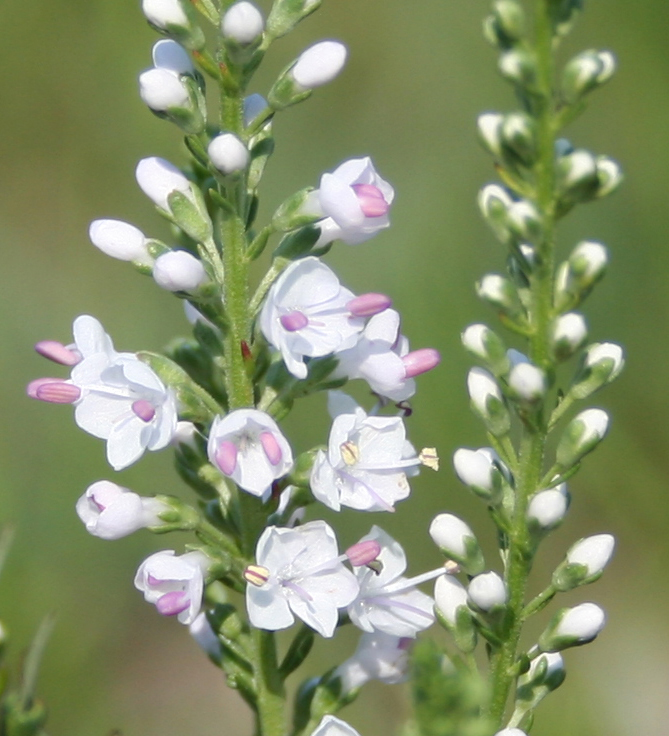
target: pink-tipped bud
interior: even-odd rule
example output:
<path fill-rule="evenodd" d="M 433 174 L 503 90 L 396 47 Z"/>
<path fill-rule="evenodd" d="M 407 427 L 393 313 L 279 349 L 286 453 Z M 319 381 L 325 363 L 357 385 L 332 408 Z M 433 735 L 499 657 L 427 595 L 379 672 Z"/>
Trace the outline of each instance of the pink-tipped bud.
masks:
<path fill-rule="evenodd" d="M 375 560 L 381 552 L 381 547 L 378 541 L 374 540 L 364 540 L 353 545 L 346 550 L 346 555 L 353 566 L 360 566 L 367 565 Z"/>
<path fill-rule="evenodd" d="M 143 421 L 148 423 L 154 419 L 155 415 L 155 407 L 147 400 L 141 399 L 134 402 L 131 407 L 134 414 Z"/>
<path fill-rule="evenodd" d="M 309 321 L 306 315 L 299 311 L 293 311 L 280 317 L 280 322 L 284 329 L 290 332 L 293 332 L 301 329 L 307 326 Z"/>
<path fill-rule="evenodd" d="M 237 461 L 238 447 L 232 442 L 228 441 L 224 441 L 220 443 L 215 455 L 216 464 L 222 473 L 229 476 L 233 474 L 237 465 Z"/>
<path fill-rule="evenodd" d="M 347 303 L 346 307 L 354 317 L 371 317 L 382 312 L 390 307 L 392 303 L 391 299 L 385 295 L 377 293 L 369 293 L 358 296 Z"/>
<path fill-rule="evenodd" d="M 30 397 L 51 403 L 64 404 L 70 404 L 75 402 L 81 397 L 81 390 L 76 386 L 61 379 L 41 378 L 31 382 L 27 388 L 27 393 Z"/>
<path fill-rule="evenodd" d="M 283 456 L 282 451 L 274 435 L 268 431 L 260 432 L 259 438 L 266 456 L 271 464 L 275 466 L 281 462 Z"/>
<path fill-rule="evenodd" d="M 437 350 L 430 348 L 424 348 L 409 353 L 402 358 L 405 368 L 406 374 L 406 378 L 412 378 L 433 369 L 440 363 L 441 357 Z"/>
<path fill-rule="evenodd" d="M 257 587 L 260 587 L 266 583 L 269 579 L 270 574 L 268 569 L 262 566 L 256 565 L 250 565 L 244 570 L 243 577 L 247 582 Z"/>
<path fill-rule="evenodd" d="M 372 184 L 354 184 L 352 187 L 357 195 L 363 214 L 367 217 L 379 217 L 387 214 L 389 210 L 390 206 L 386 201 L 380 189 Z"/>
<path fill-rule="evenodd" d="M 69 366 L 73 366 L 79 363 L 83 359 L 80 353 L 65 346 L 60 342 L 49 340 L 39 341 L 35 346 L 36 352 L 42 356 L 58 364 Z"/>
<path fill-rule="evenodd" d="M 184 591 L 172 591 L 159 598 L 156 602 L 156 607 L 159 613 L 166 616 L 174 616 L 179 614 L 186 610 L 190 604 L 190 600 Z"/>

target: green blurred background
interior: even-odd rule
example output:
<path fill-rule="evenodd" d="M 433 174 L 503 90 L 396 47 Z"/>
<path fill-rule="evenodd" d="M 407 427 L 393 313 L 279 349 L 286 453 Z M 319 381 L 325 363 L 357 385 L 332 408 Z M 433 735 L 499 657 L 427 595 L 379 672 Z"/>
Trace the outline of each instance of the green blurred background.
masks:
<path fill-rule="evenodd" d="M 74 502 L 90 482 L 110 476 L 102 443 L 76 429 L 69 409 L 31 402 L 23 396 L 26 381 L 57 371 L 32 352 L 32 344 L 47 337 L 69 342 L 73 317 L 84 312 L 99 317 L 121 350 L 156 349 L 188 328 L 177 301 L 126 265 L 103 256 L 87 242 L 87 224 L 96 217 L 118 217 L 135 223 L 149 234 L 166 237 L 165 228 L 133 181 L 137 159 L 154 154 L 184 163 L 178 132 L 146 111 L 137 94 L 136 74 L 150 65 L 150 48 L 156 38 L 133 0 L 5 0 L 0 4 L 1 44 L 0 229 L 3 256 L 0 314 L 2 432 L 0 436 L 0 522 L 14 524 L 19 532 L 0 585 L 0 616 L 10 632 L 15 655 L 26 646 L 45 612 L 55 611 L 58 623 L 46 656 L 39 688 L 51 711 L 49 730 L 55 736 L 92 736 L 120 728 L 126 736 L 240 735 L 249 732 L 246 713 L 179 624 L 159 617 L 131 586 L 135 568 L 147 554 L 172 542 L 142 533 L 112 544 L 87 536 L 74 513 Z M 327 259 L 353 290 L 391 293 L 414 347 L 437 346 L 444 356 L 441 368 L 421 379 L 409 430 L 416 446 L 437 445 L 444 462 L 439 475 L 425 471 L 394 517 L 342 514 L 337 522 L 345 543 L 379 522 L 411 549 L 411 569 L 417 572 L 439 561 L 425 530 L 436 511 L 451 510 L 468 518 L 480 537 L 493 537 L 484 509 L 454 479 L 449 458 L 456 447 L 483 445 L 482 431 L 468 410 L 464 381 L 469 362 L 459 345 L 459 333 L 469 322 L 493 319 L 474 296 L 473 283 L 484 271 L 503 268 L 503 254 L 476 212 L 476 189 L 494 177 L 490 160 L 475 143 L 474 122 L 479 111 L 513 107 L 511 91 L 497 75 L 495 54 L 480 37 L 480 22 L 489 4 L 482 0 L 326 0 L 324 8 L 271 50 L 253 91 L 266 92 L 274 74 L 304 47 L 321 38 L 341 38 L 350 47 L 350 63 L 340 79 L 276 119 L 277 152 L 265 177 L 265 212 L 348 157 L 369 154 L 398 191 L 391 229 L 357 249 L 338 244 Z M 609 611 L 609 625 L 594 645 L 567 653 L 567 683 L 543 705 L 534 732 L 540 736 L 663 735 L 669 722 L 667 621 L 669 381 L 667 265 L 669 133 L 669 5 L 663 0 L 593 0 L 566 47 L 571 53 L 588 47 L 613 48 L 621 61 L 618 77 L 594 97 L 591 111 L 569 131 L 574 142 L 621 160 L 628 178 L 623 190 L 607 201 L 578 209 L 561 230 L 562 254 L 583 238 L 598 239 L 611 246 L 612 270 L 586 307 L 593 340 L 618 340 L 629 350 L 628 370 L 614 387 L 595 399 L 615 415 L 611 436 L 571 484 L 573 502 L 568 521 L 545 548 L 534 584 L 538 587 L 572 541 L 588 533 L 611 531 L 620 539 L 616 558 L 601 583 L 570 596 L 572 601 L 595 599 Z M 393 732 L 407 709 L 404 688 L 372 685 L 345 716 L 366 735 Z M 146 457 L 117 478 L 140 493 L 178 492 L 169 451 Z M 328 423 L 321 398 L 291 418 L 290 437 L 299 450 L 326 436 Z M 352 640 L 320 643 L 321 669 L 337 663 Z"/>

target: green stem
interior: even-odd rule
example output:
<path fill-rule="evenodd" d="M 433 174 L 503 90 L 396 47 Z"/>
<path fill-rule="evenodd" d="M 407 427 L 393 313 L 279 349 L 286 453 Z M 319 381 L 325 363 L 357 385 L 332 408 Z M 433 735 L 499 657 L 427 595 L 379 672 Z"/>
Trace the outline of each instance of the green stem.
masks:
<path fill-rule="evenodd" d="M 550 602 L 557 592 L 555 588 L 551 585 L 535 597 L 522 611 L 522 619 L 525 620 L 536 613 L 540 611 Z"/>
<path fill-rule="evenodd" d="M 550 369 L 552 362 L 550 343 L 555 262 L 555 176 L 554 149 L 555 141 L 553 79 L 552 28 L 549 11 L 549 0 L 536 0 L 536 52 L 538 67 L 538 92 L 534 100 L 534 110 L 538 128 L 539 158 L 535 167 L 536 183 L 536 204 L 542 216 L 543 237 L 539 247 L 538 267 L 530 282 L 531 292 L 529 354 L 535 364 L 545 369 Z M 508 559 L 506 569 L 506 582 L 509 594 L 508 611 L 504 641 L 491 658 L 491 696 L 490 715 L 496 728 L 502 728 L 509 696 L 515 679 L 515 662 L 524 619 L 523 612 L 528 579 L 532 564 L 533 550 L 527 523 L 527 509 L 530 496 L 539 488 L 542 477 L 547 431 L 542 420 L 534 427 L 524 427 L 519 456 L 519 470 L 513 516 L 508 541 Z"/>
<path fill-rule="evenodd" d="M 285 693 L 282 679 L 279 672 L 276 648 L 275 636 L 273 632 L 256 629 L 252 632 L 255 649 L 255 680 L 257 696 L 258 718 L 259 733 L 263 736 L 285 736 L 286 730 L 284 711 Z"/>

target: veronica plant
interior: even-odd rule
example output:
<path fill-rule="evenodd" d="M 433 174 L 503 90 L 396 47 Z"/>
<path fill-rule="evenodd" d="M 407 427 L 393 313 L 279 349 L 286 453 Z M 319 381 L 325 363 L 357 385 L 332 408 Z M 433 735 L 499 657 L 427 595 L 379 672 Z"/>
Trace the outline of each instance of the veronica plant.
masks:
<path fill-rule="evenodd" d="M 477 119 L 480 140 L 493 158 L 501 183 L 487 184 L 478 195 L 481 212 L 506 251 L 506 272 L 484 275 L 477 286 L 478 295 L 493 308 L 502 325 L 520 342 L 521 351 L 507 347 L 500 335 L 484 324 L 470 325 L 462 334 L 463 345 L 481 365 L 470 370 L 467 382 L 472 410 L 483 423 L 489 447 L 457 450 L 453 459 L 457 476 L 488 508 L 499 539 L 501 566 L 491 571 L 472 529 L 452 514 L 440 514 L 429 529 L 435 543 L 464 576 L 442 576 L 435 583 L 437 617 L 459 651 L 446 673 L 435 650 L 422 655 L 415 688 L 419 697 L 414 728 L 423 733 L 467 733 L 503 736 L 523 736 L 530 730 L 537 705 L 565 679 L 562 650 L 591 642 L 605 625 L 605 612 L 592 601 L 556 609 L 538 640 L 526 642 L 523 626 L 560 594 L 598 580 L 614 551 L 613 536 L 599 533 L 576 542 L 538 594 L 530 595 L 530 574 L 543 540 L 563 521 L 569 505 L 567 482 L 604 438 L 610 419 L 601 408 L 582 408 L 575 416 L 571 410 L 617 377 L 624 366 L 623 350 L 614 343 L 588 343 L 587 322 L 577 310 L 603 275 L 608 261 L 607 249 L 599 242 L 583 241 L 561 257 L 557 237 L 557 225 L 575 206 L 607 196 L 621 183 L 621 169 L 612 159 L 575 146 L 563 136 L 565 128 L 584 111 L 589 94 L 612 78 L 616 61 L 609 51 L 587 50 L 559 66 L 555 56 L 582 8 L 583 0 L 496 0 L 484 24 L 485 37 L 499 51 L 499 70 L 516 94 L 520 109 L 504 113 L 486 112 Z M 478 642 L 484 642 L 488 660 L 481 670 L 475 652 Z M 435 731 L 440 704 L 447 725 Z M 450 705 L 462 720 L 443 712 Z M 448 702 L 444 694 L 458 691 L 459 695 Z"/>
<path fill-rule="evenodd" d="M 156 533 L 191 532 L 185 551 L 162 549 L 140 563 L 134 585 L 159 612 L 184 624 L 251 707 L 261 736 L 355 731 L 331 715 L 354 698 L 368 679 L 398 682 L 406 676 L 408 643 L 434 622 L 434 600 L 417 587 L 447 573 L 443 564 L 413 578 L 406 575 L 408 560 L 400 544 L 376 525 L 356 544 L 342 552 L 334 529 L 318 517 L 320 509 L 392 512 L 410 493 L 409 479 L 424 465 L 437 469 L 434 449 L 416 450 L 407 438 L 405 420 L 418 375 L 436 367 L 440 357 L 434 349 L 410 350 L 388 296 L 372 293 L 356 294 L 341 282 L 323 258 L 336 241 L 357 246 L 389 227 L 394 191 L 368 157 L 348 160 L 322 175 L 319 184 L 288 195 L 266 222 L 257 223 L 260 184 L 274 147 L 273 118 L 337 77 L 346 64 L 347 48 L 334 39 L 315 43 L 284 69 L 264 98 L 253 87 L 254 74 L 270 46 L 318 8 L 321 0 L 275 0 L 266 14 L 252 3 L 221 0 L 142 0 L 143 13 L 162 37 L 153 48 L 153 67 L 139 75 L 139 94 L 153 114 L 181 130 L 188 162 L 181 168 L 159 157 L 146 157 L 137 164 L 136 183 L 171 227 L 173 241 L 163 243 L 123 220 L 101 219 L 90 224 L 90 241 L 106 255 L 126 261 L 184 302 L 194 337 L 177 340 L 162 354 L 117 351 L 98 319 L 84 314 L 75 320 L 71 345 L 47 339 L 36 346 L 41 355 L 70 370 L 69 377 L 41 378 L 29 384 L 28 395 L 47 402 L 73 405 L 77 426 L 106 442 L 108 464 L 117 472 L 140 460 L 144 452 L 173 448 L 180 477 L 200 496 L 196 505 L 173 495 L 143 496 L 108 479 L 91 484 L 75 507 L 88 532 L 104 540 L 117 539 L 144 528 Z M 284 681 L 304 662 L 316 634 L 329 639 L 346 623 L 362 629 L 359 649 L 336 669 L 299 687 L 290 728 Z M 317 446 L 297 455 L 281 425 L 296 400 L 326 390 L 333 427 Z M 339 389 L 352 379 L 364 379 L 372 391 L 365 408 Z M 279 653 L 275 631 L 293 630 L 288 650 Z M 268 267 L 256 284 L 250 278 L 251 265 L 260 258 Z M 205 84 L 217 90 L 217 104 L 208 106 Z M 302 523 L 307 505 L 313 519 Z"/>

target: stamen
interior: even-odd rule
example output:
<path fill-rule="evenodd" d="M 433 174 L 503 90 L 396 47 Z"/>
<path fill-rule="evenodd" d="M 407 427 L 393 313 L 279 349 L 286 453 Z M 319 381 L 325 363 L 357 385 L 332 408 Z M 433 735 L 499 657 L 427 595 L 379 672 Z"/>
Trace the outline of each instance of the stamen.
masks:
<path fill-rule="evenodd" d="M 360 317 L 370 317 L 382 312 L 391 306 L 392 301 L 387 295 L 376 293 L 367 293 L 353 299 L 346 304 L 346 307 L 353 316 Z"/>
<path fill-rule="evenodd" d="M 143 421 L 148 423 L 154 419 L 156 412 L 154 407 L 148 400 L 140 399 L 132 403 L 131 408 L 134 414 Z"/>
<path fill-rule="evenodd" d="M 364 540 L 353 545 L 346 550 L 346 555 L 348 559 L 353 566 L 359 566 L 368 565 L 376 560 L 381 550 L 380 544 L 375 540 Z"/>
<path fill-rule="evenodd" d="M 184 591 L 172 591 L 164 595 L 156 601 L 156 607 L 159 613 L 166 616 L 172 616 L 177 615 L 186 610 L 190 604 L 190 600 Z"/>
<path fill-rule="evenodd" d="M 227 441 L 221 442 L 215 455 L 216 464 L 224 475 L 232 476 L 237 466 L 237 460 L 238 448 L 233 442 Z"/>
<path fill-rule="evenodd" d="M 390 206 L 386 201 L 380 189 L 374 185 L 368 184 L 357 184 L 352 186 L 358 198 L 363 214 L 367 217 L 379 217 L 387 214 L 389 210 Z"/>
<path fill-rule="evenodd" d="M 34 398 L 51 403 L 62 404 L 71 404 L 77 401 L 81 396 L 81 390 L 76 386 L 59 379 L 38 379 L 29 384 L 27 390 L 28 395 Z"/>
<path fill-rule="evenodd" d="M 297 331 L 304 328 L 309 324 L 309 320 L 305 314 L 296 310 L 280 317 L 280 322 L 283 328 L 290 332 Z"/>
<path fill-rule="evenodd" d="M 244 570 L 243 575 L 244 579 L 249 583 L 257 587 L 261 587 L 269 580 L 270 572 L 267 568 L 257 565 L 250 565 Z"/>
<path fill-rule="evenodd" d="M 73 366 L 79 363 L 83 359 L 80 353 L 65 346 L 60 342 L 49 340 L 39 341 L 35 346 L 36 352 L 42 356 L 58 364 L 69 366 Z"/>
<path fill-rule="evenodd" d="M 393 600 L 383 597 L 370 597 L 364 599 L 366 602 L 373 603 L 379 606 L 387 608 L 397 608 L 431 619 L 433 614 L 401 601 Z"/>
<path fill-rule="evenodd" d="M 400 593 L 417 586 L 424 582 L 431 580 L 446 574 L 446 570 L 444 566 L 436 569 L 411 578 L 408 578 L 386 586 L 382 590 L 384 595 Z"/>
<path fill-rule="evenodd" d="M 358 446 L 350 440 L 339 445 L 342 458 L 346 465 L 349 466 L 355 465 L 360 459 L 360 454 Z"/>
<path fill-rule="evenodd" d="M 260 432 L 259 438 L 264 451 L 270 463 L 275 466 L 281 462 L 282 458 L 282 451 L 273 433 L 269 431 Z"/>
<path fill-rule="evenodd" d="M 287 588 L 296 593 L 303 601 L 308 602 L 313 601 L 313 598 L 308 592 L 298 585 L 291 581 L 287 580 L 282 582 L 282 585 Z"/>
<path fill-rule="evenodd" d="M 431 469 L 435 471 L 439 471 L 439 458 L 437 453 L 436 448 L 423 448 L 419 455 L 419 459 L 422 464 Z"/>
<path fill-rule="evenodd" d="M 402 359 L 406 373 L 406 378 L 411 378 L 431 370 L 439 364 L 441 359 L 439 352 L 437 350 L 429 348 L 425 348 L 408 353 Z"/>

